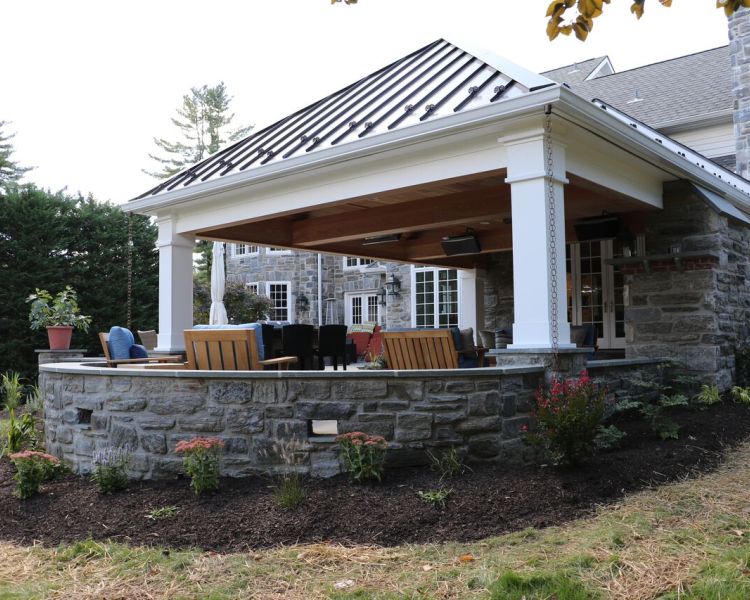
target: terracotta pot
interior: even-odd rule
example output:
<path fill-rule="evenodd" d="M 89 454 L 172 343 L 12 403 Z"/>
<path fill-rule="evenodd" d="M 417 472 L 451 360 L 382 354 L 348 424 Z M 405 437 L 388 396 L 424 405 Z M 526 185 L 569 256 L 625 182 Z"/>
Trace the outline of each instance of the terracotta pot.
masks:
<path fill-rule="evenodd" d="M 49 342 L 49 346 L 51 350 L 66 350 L 70 348 L 73 329 L 73 326 L 48 326 L 47 330 Z"/>

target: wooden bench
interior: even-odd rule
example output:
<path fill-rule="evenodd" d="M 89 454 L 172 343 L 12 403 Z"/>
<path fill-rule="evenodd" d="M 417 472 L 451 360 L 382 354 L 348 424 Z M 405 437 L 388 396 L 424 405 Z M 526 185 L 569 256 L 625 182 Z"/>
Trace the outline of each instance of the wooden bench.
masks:
<path fill-rule="evenodd" d="M 459 353 L 456 349 L 451 331 L 447 329 L 435 329 L 433 330 L 420 330 L 396 332 L 383 332 L 383 344 L 388 368 L 398 370 L 427 369 L 459 369 Z M 483 366 L 485 349 L 477 347 L 476 351 L 479 366 Z"/>
<path fill-rule="evenodd" d="M 124 359 L 112 359 L 109 350 L 109 343 L 108 345 L 109 336 L 109 332 L 99 332 L 98 336 L 100 341 L 105 359 L 108 367 L 120 367 L 158 363 L 169 363 L 175 369 L 175 363 L 179 363 L 183 360 L 181 355 L 150 356 L 146 358 Z"/>
<path fill-rule="evenodd" d="M 250 370 L 254 371 L 262 370 L 267 366 L 274 366 L 280 369 L 288 369 L 290 365 L 297 362 L 297 357 L 287 356 L 263 360 L 259 359 L 255 330 L 249 329 L 202 329 L 200 330 L 185 330 L 184 335 L 187 358 L 184 368 L 195 370 L 232 370 L 241 371 Z"/>

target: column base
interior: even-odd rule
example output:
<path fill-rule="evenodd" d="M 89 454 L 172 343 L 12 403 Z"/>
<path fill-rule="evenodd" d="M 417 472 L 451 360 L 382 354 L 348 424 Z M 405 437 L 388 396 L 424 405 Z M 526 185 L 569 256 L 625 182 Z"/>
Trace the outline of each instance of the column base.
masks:
<path fill-rule="evenodd" d="M 588 358 L 594 352 L 594 348 L 582 348 L 567 345 L 563 347 L 559 347 L 556 353 L 552 348 L 538 348 L 516 347 L 510 346 L 505 349 L 496 349 L 488 351 L 488 356 L 494 356 L 497 366 L 545 366 L 545 377 L 548 381 L 555 378 L 576 376 L 585 369 Z"/>

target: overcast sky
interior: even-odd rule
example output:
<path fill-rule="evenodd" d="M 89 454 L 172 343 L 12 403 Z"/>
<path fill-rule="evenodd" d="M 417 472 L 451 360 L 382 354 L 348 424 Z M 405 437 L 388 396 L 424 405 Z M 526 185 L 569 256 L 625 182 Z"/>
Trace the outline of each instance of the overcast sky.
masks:
<path fill-rule="evenodd" d="M 640 22 L 629 14 L 630 0 L 612 0 L 586 43 L 567 38 L 549 42 L 545 35 L 545 11 L 549 0 L 359 0 L 359 5 L 330 4 L 330 0 L 128 0 L 3 0 L 0 9 L 0 53 L 3 63 L 0 79 L 0 119 L 13 123 L 4 133 L 16 132 L 14 156 L 21 165 L 37 167 L 26 178 L 44 187 L 91 193 L 98 199 L 122 203 L 153 186 L 155 181 L 140 170 L 155 167 L 146 155 L 155 151 L 153 136 L 176 138 L 170 121 L 188 88 L 223 81 L 234 98 L 235 123 L 262 127 L 434 40 L 443 37 L 469 40 L 536 72 L 607 54 L 618 71 L 727 44 L 727 21 L 713 0 L 676 0 L 670 10 L 651 0 Z"/>

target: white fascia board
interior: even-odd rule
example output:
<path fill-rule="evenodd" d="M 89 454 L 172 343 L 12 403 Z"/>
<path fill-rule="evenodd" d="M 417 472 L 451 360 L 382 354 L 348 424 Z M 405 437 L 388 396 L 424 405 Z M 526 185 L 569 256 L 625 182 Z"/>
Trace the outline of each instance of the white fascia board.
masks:
<path fill-rule="evenodd" d="M 615 73 L 614 68 L 608 56 L 605 56 L 601 61 L 591 72 L 584 80 L 587 81 L 595 79 L 600 71 L 604 68 L 608 66 L 613 74 Z"/>
<path fill-rule="evenodd" d="M 252 185 L 375 154 L 418 143 L 424 143 L 507 119 L 511 117 L 533 112 L 546 105 L 559 99 L 561 86 L 556 85 L 484 107 L 456 114 L 436 120 L 381 134 L 371 139 L 364 139 L 329 148 L 243 172 L 229 174 L 214 180 L 131 201 L 124 205 L 125 210 L 141 214 L 155 215 L 181 204 L 222 194 Z"/>
<path fill-rule="evenodd" d="M 451 35 L 442 38 L 448 42 L 481 60 L 490 66 L 511 78 L 531 91 L 547 87 L 559 85 L 552 80 L 544 76 L 529 70 L 511 61 L 484 48 L 475 45 L 470 41 L 464 40 L 457 36 Z"/>
<path fill-rule="evenodd" d="M 563 87 L 560 91 L 559 110 L 582 127 L 600 135 L 647 161 L 659 161 L 654 164 L 677 179 L 686 179 L 698 182 L 721 195 L 743 210 L 750 211 L 750 198 L 727 183 L 709 174 L 702 168 L 668 150 L 662 145 L 650 139 L 607 113 L 592 102 L 587 101 Z"/>

